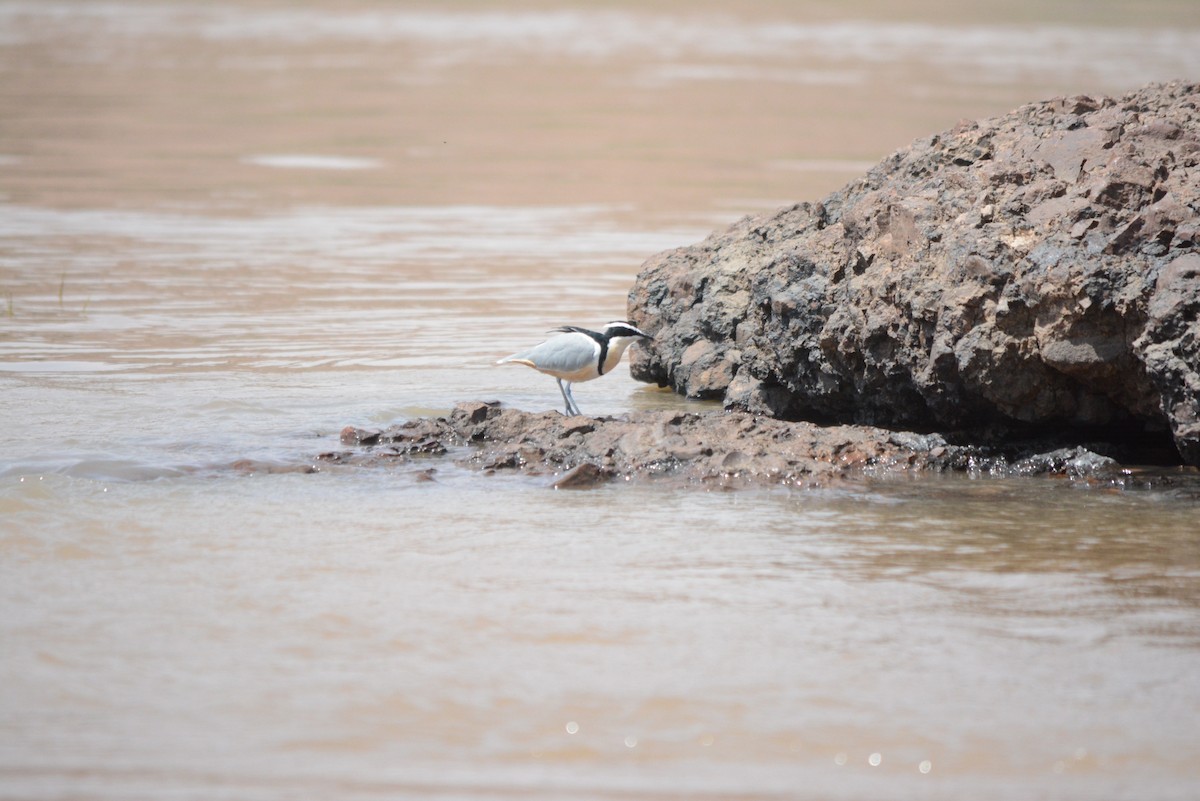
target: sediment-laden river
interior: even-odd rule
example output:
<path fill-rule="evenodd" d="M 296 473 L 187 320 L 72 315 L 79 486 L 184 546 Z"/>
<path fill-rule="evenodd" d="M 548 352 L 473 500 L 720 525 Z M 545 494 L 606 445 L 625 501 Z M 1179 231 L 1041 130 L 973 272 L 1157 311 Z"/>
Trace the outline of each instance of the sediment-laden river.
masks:
<path fill-rule="evenodd" d="M 1045 478 L 937 477 L 863 481 L 819 489 L 703 493 L 615 483 L 587 492 L 552 492 L 543 479 L 414 466 L 276 472 L 336 446 L 343 425 L 376 427 L 480 398 L 534 410 L 561 404 L 552 379 L 492 362 L 562 323 L 597 325 L 625 314 L 625 295 L 642 260 L 752 213 L 824 195 L 913 138 L 1057 93 L 1119 93 L 1151 80 L 1200 77 L 1200 25 L 1186 2 L 1112 3 L 1083 20 L 1056 4 L 989 5 L 772 3 L 458 4 L 228 2 L 204 5 L 136 2 L 0 2 L 0 798 L 912 798 L 1194 798 L 1200 789 L 1200 510 L 1194 493 Z M 589 414 L 701 406 L 632 381 L 624 370 L 574 391 Z"/>

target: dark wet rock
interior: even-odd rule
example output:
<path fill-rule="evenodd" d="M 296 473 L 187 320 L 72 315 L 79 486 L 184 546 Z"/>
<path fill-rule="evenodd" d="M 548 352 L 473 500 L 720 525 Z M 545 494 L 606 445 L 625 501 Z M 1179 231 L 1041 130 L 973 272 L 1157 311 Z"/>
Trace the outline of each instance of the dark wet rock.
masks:
<path fill-rule="evenodd" d="M 347 426 L 341 431 L 340 440 L 343 445 L 376 446 L 384 442 L 388 447 L 380 452 L 392 456 L 400 456 L 421 454 L 428 455 L 443 455 L 446 451 L 444 444 L 436 437 L 429 436 L 419 429 L 405 430 L 395 429 L 385 438 L 382 431 L 370 431 Z M 317 457 L 329 461 L 338 461 L 345 457 L 346 452 L 332 452 Z"/>
<path fill-rule="evenodd" d="M 957 441 L 992 442 L 1037 429 L 1079 433 L 1078 439 L 1173 441 L 1184 461 L 1200 466 L 1200 85 L 1174 83 L 1151 86 L 1121 98 L 1063 98 L 1027 105 L 1002 118 L 966 123 L 891 155 L 860 179 L 817 203 L 801 203 L 762 217 L 750 217 L 696 245 L 658 254 L 645 264 L 630 295 L 630 319 L 656 336 L 651 346 L 633 350 L 633 376 L 761 416 L 945 431 Z"/>
<path fill-rule="evenodd" d="M 1068 448 L 1064 448 L 1045 453 L 1035 454 L 1016 460 L 1012 466 L 1014 471 L 1021 475 L 1059 474 L 1074 477 L 1099 477 L 1107 475 L 1114 477 L 1120 475 L 1121 468 L 1117 461 L 1079 446 Z"/>
<path fill-rule="evenodd" d="M 1175 258 L 1158 274 L 1148 306 L 1148 322 L 1136 343 L 1173 426 L 1177 445 L 1186 462 L 1200 466 L 1200 365 L 1200 254 L 1188 253 Z"/>
<path fill-rule="evenodd" d="M 440 458 L 486 473 L 517 472 L 554 479 L 550 485 L 558 489 L 594 487 L 616 479 L 667 481 L 694 485 L 728 487 L 781 485 L 820 486 L 844 479 L 930 472 L 969 471 L 1008 475 L 1048 474 L 1102 478 L 1119 471 L 1112 460 L 1079 448 L 1041 455 L 1016 445 L 1005 450 L 953 444 L 940 435 L 891 430 L 861 425 L 825 425 L 787 421 L 746 412 L 709 412 L 641 411 L 618 417 L 565 417 L 557 412 L 532 413 L 480 403 L 461 403 L 448 416 L 416 419 L 378 431 L 362 431 L 358 439 L 375 443 L 318 457 L 325 464 L 382 465 Z"/>

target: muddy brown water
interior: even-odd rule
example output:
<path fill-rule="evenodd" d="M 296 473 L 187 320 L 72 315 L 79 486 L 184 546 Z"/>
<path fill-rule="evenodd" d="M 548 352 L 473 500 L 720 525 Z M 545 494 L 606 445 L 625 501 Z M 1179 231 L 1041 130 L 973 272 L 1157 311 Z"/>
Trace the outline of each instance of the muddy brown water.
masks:
<path fill-rule="evenodd" d="M 806 491 L 673 492 L 623 485 L 558 494 L 536 479 L 476 476 L 443 463 L 303 474 L 235 471 L 233 462 L 293 465 L 335 445 L 342 425 L 379 426 L 481 397 L 535 410 L 559 404 L 553 381 L 490 363 L 560 323 L 598 324 L 621 315 L 634 273 L 650 253 L 695 241 L 744 214 L 821 196 L 915 137 L 1057 93 L 1116 93 L 1152 80 L 1200 77 L 1200 26 L 1191 3 L 871 3 L 634 3 L 292 4 L 242 1 L 211 5 L 0 1 L 0 798 L 1194 798 L 1200 790 L 1200 511 L 1193 493 L 1121 489 L 1053 479 L 909 478 Z M 575 389 L 584 412 L 697 406 L 619 374 Z"/>

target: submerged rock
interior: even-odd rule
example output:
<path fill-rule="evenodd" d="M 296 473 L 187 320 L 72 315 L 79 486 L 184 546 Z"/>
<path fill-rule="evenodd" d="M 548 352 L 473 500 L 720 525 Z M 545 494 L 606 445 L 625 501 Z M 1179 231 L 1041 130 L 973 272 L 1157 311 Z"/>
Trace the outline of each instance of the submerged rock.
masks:
<path fill-rule="evenodd" d="M 633 354 L 634 377 L 672 387 L 690 397 L 723 399 L 727 407 L 763 416 L 962 432 L 980 442 L 985 430 L 1054 427 L 1112 439 L 1172 439 L 1184 462 L 1200 463 L 1200 84 L 1153 85 L 1121 98 L 1061 98 L 1023 107 L 999 119 L 962 123 L 950 131 L 919 141 L 887 158 L 861 179 L 815 204 L 801 203 L 769 215 L 748 218 L 698 244 L 660 254 L 646 262 L 629 297 L 629 317 L 656 339 Z"/>
<path fill-rule="evenodd" d="M 950 444 L 941 435 L 894 431 L 863 425 L 824 426 L 803 422 L 790 422 L 746 412 L 706 412 L 642 411 L 619 417 L 565 417 L 557 412 L 532 413 L 481 402 L 459 404 L 448 416 L 416 419 L 381 430 L 345 429 L 341 441 L 353 449 L 322 454 L 318 459 L 325 464 L 375 465 L 442 458 L 485 472 L 516 472 L 553 478 L 552 486 L 558 489 L 590 488 L 612 480 L 655 480 L 696 485 L 726 487 L 779 485 L 814 486 L 850 478 L 926 472 L 973 471 L 1007 475 L 1050 474 L 1106 480 L 1120 476 L 1116 462 L 1080 448 L 1039 455 L 1015 447 L 1008 452 Z"/>

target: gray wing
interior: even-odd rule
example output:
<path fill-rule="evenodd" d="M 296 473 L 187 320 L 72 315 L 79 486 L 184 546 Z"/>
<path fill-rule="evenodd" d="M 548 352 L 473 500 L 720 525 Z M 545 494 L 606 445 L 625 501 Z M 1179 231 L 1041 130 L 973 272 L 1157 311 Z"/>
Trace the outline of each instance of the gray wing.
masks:
<path fill-rule="evenodd" d="M 599 355 L 599 345 L 585 334 L 575 333 L 567 333 L 550 339 L 529 349 L 504 358 L 500 362 L 516 362 L 527 363 L 539 370 L 556 373 L 570 373 L 582 370 L 597 362 Z"/>

